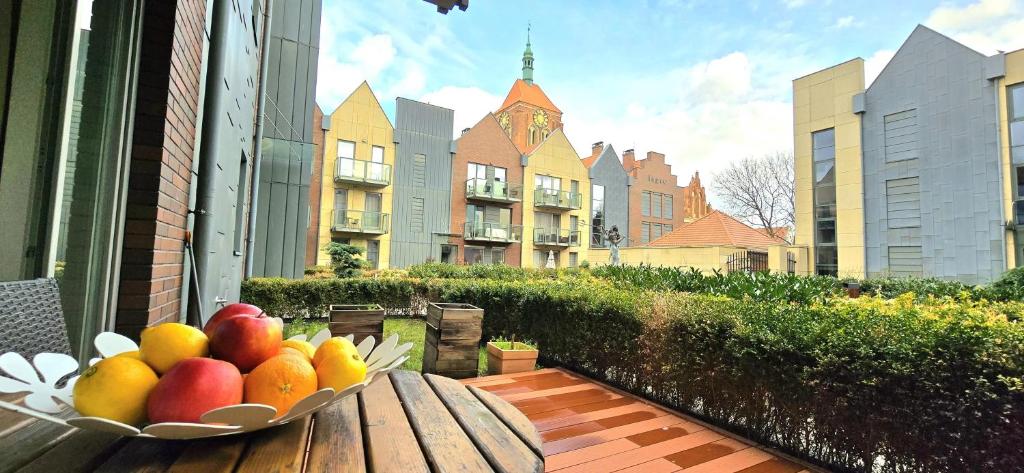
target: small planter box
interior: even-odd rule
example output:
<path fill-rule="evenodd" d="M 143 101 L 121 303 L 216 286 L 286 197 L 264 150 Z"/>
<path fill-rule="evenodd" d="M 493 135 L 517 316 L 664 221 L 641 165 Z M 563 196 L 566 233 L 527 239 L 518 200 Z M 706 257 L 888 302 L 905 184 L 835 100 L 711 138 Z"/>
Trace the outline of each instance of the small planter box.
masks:
<path fill-rule="evenodd" d="M 354 334 L 354 343 L 358 345 L 366 337 L 372 335 L 378 344 L 383 340 L 383 324 L 385 313 L 383 308 L 377 304 L 360 304 L 356 305 L 331 305 L 329 312 L 330 319 L 329 328 L 332 336 L 344 336 Z"/>
<path fill-rule="evenodd" d="M 479 344 L 482 334 L 482 326 L 483 310 L 469 304 L 447 303 L 430 303 L 427 308 L 425 341 L 423 360 L 423 372 L 436 374 L 457 379 L 477 376 L 479 367 Z"/>
<path fill-rule="evenodd" d="M 538 350 L 520 342 L 510 342 L 511 349 L 506 349 L 501 348 L 493 342 L 487 342 L 488 374 L 492 375 L 507 374 L 532 371 L 536 365 L 539 352 Z"/>

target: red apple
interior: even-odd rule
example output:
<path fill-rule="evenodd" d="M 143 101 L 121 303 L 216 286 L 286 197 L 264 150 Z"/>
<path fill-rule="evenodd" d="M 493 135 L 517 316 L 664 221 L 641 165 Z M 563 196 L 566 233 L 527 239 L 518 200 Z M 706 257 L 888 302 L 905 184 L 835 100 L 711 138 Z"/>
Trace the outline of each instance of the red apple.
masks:
<path fill-rule="evenodd" d="M 224 320 L 219 323 L 210 340 L 210 354 L 215 358 L 231 362 L 243 373 L 247 373 L 266 360 L 279 353 L 283 337 L 281 325 L 274 319 L 262 314 L 257 316 L 241 315 Z"/>
<path fill-rule="evenodd" d="M 259 316 L 265 312 L 258 307 L 250 304 L 240 303 L 235 303 L 224 306 L 215 313 L 203 328 L 204 332 L 210 339 L 219 324 L 228 319 L 243 315 L 254 316 Z"/>
<path fill-rule="evenodd" d="M 201 415 L 210 410 L 241 403 L 243 398 L 243 379 L 238 369 L 231 364 L 224 361 L 196 357 L 180 361 L 161 377 L 149 395 L 147 403 L 147 413 L 151 423 L 171 422 L 186 422 L 199 423 Z"/>

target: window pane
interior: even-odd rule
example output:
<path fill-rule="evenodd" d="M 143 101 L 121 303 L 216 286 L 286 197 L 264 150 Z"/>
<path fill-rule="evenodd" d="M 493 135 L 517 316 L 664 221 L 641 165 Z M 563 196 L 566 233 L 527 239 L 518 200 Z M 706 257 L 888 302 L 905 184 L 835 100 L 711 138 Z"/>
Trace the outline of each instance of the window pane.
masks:
<path fill-rule="evenodd" d="M 836 244 L 836 225 L 834 220 L 823 220 L 817 222 L 816 244 Z"/>
<path fill-rule="evenodd" d="M 1016 146 L 1011 149 L 1012 162 L 1016 164 L 1024 164 L 1024 145 Z"/>
<path fill-rule="evenodd" d="M 1017 188 L 1016 197 L 1024 197 L 1024 166 L 1016 167 L 1016 179 L 1017 183 L 1016 190 Z"/>
<path fill-rule="evenodd" d="M 813 148 L 816 150 L 830 147 L 834 147 L 834 129 L 829 129 L 821 131 L 812 134 L 813 144 Z"/>
<path fill-rule="evenodd" d="M 604 186 L 598 185 L 594 185 L 593 188 L 593 197 L 595 201 L 598 200 L 603 200 L 604 196 Z"/>
<path fill-rule="evenodd" d="M 371 162 L 382 163 L 384 162 L 384 147 L 374 146 L 373 145 L 372 150 Z"/>
<path fill-rule="evenodd" d="M 494 179 L 499 182 L 505 182 L 506 180 L 506 170 L 503 168 L 494 168 Z"/>
<path fill-rule="evenodd" d="M 1010 134 L 1011 144 L 1015 146 L 1024 146 L 1024 119 L 1019 121 L 1013 122 L 1010 123 Z"/>
<path fill-rule="evenodd" d="M 1019 119 L 1024 118 L 1024 85 L 1019 85 L 1011 88 L 1009 90 L 1011 109 L 1014 118 Z"/>
<path fill-rule="evenodd" d="M 835 186 L 828 186 L 826 187 L 819 187 L 815 188 L 815 204 L 819 206 L 834 205 L 836 201 Z"/>
<path fill-rule="evenodd" d="M 814 163 L 816 185 L 831 185 L 835 183 L 834 168 L 834 161 L 831 160 L 827 161 Z"/>
<path fill-rule="evenodd" d="M 338 157 L 343 158 L 354 159 L 354 149 L 355 145 L 353 142 L 349 142 L 340 140 L 338 142 Z"/>
<path fill-rule="evenodd" d="M 830 204 L 816 206 L 816 219 L 834 219 L 836 215 L 835 206 L 836 205 Z"/>

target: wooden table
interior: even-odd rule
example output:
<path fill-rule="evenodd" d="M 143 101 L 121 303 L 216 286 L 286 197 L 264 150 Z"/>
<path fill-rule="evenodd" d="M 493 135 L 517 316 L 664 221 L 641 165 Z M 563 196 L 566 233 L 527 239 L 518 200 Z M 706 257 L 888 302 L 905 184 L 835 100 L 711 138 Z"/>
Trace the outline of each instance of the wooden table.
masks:
<path fill-rule="evenodd" d="M 283 426 L 246 434 L 187 441 L 129 438 L 57 425 L 6 411 L 0 411 L 0 472 L 154 471 L 213 472 L 323 471 L 328 472 L 366 471 L 381 472 L 539 472 L 544 470 L 540 438 L 532 423 L 514 407 L 489 392 L 442 377 L 395 370 L 387 377 L 381 377 L 357 396 L 350 397 L 315 415 Z"/>

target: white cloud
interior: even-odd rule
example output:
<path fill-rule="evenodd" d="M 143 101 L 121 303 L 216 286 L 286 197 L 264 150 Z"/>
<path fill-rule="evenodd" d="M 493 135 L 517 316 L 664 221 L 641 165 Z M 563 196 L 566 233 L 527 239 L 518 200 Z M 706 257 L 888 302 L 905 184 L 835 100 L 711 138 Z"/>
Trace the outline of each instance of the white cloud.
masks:
<path fill-rule="evenodd" d="M 999 50 L 1008 51 L 1024 48 L 1024 7 L 1021 0 L 980 0 L 962 7 L 950 6 L 942 6 L 933 10 L 925 22 L 926 25 L 982 53 L 992 54 Z"/>
<path fill-rule="evenodd" d="M 337 57 L 331 53 L 330 39 L 326 47 L 321 46 L 318 66 L 317 97 L 328 114 L 364 80 L 369 81 L 373 86 L 373 81 L 394 62 L 396 51 L 389 35 L 371 35 L 363 38 L 355 47 L 347 57 Z"/>
<path fill-rule="evenodd" d="M 787 8 L 792 9 L 801 7 L 807 5 L 809 2 L 809 0 L 783 0 L 782 2 Z"/>
<path fill-rule="evenodd" d="M 871 56 L 865 60 L 865 83 L 868 87 L 878 76 L 895 54 L 894 50 L 885 49 L 877 51 Z"/>
<path fill-rule="evenodd" d="M 501 103 L 501 98 L 477 87 L 464 87 L 446 86 L 419 97 L 420 101 L 436 105 L 454 110 L 454 133 L 457 138 L 463 129 L 472 127 L 485 115 L 498 109 Z"/>
<path fill-rule="evenodd" d="M 857 22 L 854 16 L 843 16 L 845 17 L 838 18 L 835 23 L 830 27 L 833 29 L 844 29 L 853 26 L 860 26 L 860 22 Z"/>

